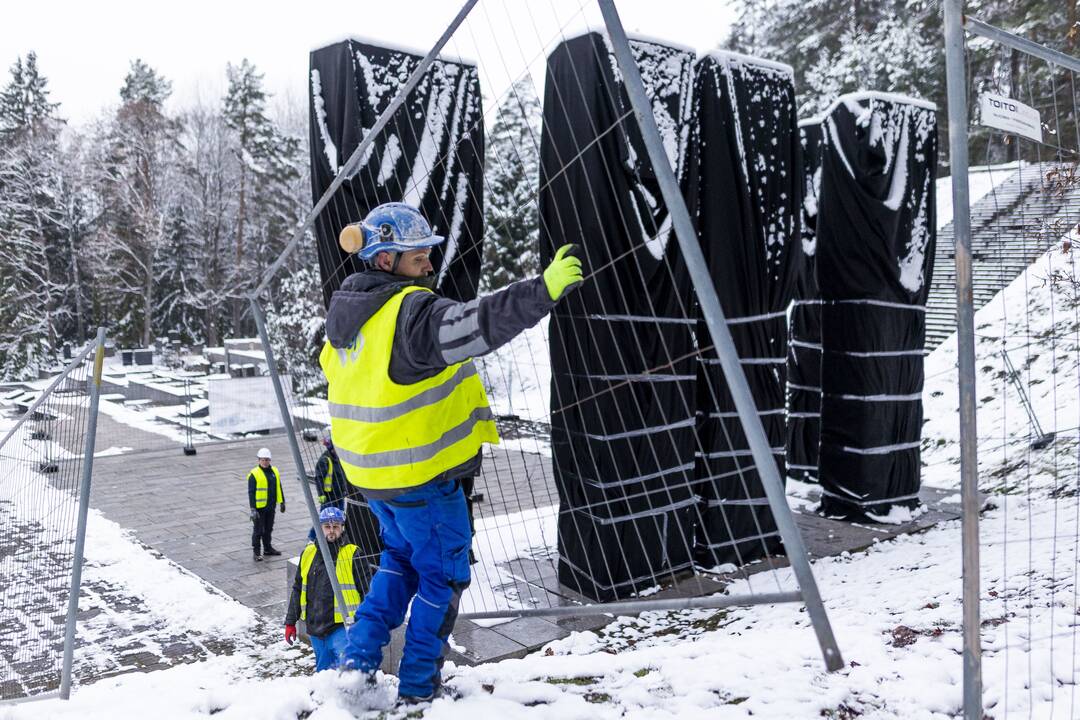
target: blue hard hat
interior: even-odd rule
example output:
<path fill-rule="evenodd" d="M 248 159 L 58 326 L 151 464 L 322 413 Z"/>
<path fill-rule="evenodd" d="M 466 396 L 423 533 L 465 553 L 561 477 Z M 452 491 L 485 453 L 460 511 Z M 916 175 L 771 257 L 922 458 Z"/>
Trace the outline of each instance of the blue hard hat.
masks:
<path fill-rule="evenodd" d="M 333 523 L 345 523 L 345 514 L 341 509 L 335 506 L 329 506 L 321 509 L 319 516 L 320 524 Z"/>
<path fill-rule="evenodd" d="M 369 262 L 380 252 L 403 252 L 430 247 L 440 244 L 446 239 L 442 236 L 434 235 L 429 224 L 417 209 L 405 203 L 393 202 L 382 204 L 371 210 L 360 224 L 364 239 L 363 247 L 359 253 L 360 258 Z"/>

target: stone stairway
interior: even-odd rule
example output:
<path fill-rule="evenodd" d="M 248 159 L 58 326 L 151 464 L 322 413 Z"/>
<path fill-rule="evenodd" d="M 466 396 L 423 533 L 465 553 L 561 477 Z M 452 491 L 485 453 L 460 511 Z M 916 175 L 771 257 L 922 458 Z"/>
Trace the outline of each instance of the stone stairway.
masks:
<path fill-rule="evenodd" d="M 1039 164 L 1025 164 L 971 207 L 974 308 L 981 308 L 1051 246 L 1056 244 L 1080 219 L 1080 182 L 1067 188 L 1047 179 L 1054 169 L 1067 167 L 1047 162 Z M 955 261 L 953 223 L 949 224 L 938 233 L 932 282 L 927 304 L 926 351 L 930 352 L 944 341 L 956 328 Z"/>

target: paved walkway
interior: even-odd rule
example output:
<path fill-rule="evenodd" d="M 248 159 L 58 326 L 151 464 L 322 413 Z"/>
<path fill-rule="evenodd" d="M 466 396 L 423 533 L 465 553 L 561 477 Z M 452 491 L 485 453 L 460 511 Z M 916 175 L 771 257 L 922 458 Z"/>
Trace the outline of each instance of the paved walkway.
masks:
<path fill-rule="evenodd" d="M 303 548 L 310 522 L 284 435 L 200 445 L 196 456 L 186 456 L 176 447 L 96 459 L 91 503 L 111 519 L 134 531 L 138 539 L 276 623 L 283 619 L 294 566 L 289 563 Z M 479 515 L 488 518 L 557 503 L 551 479 L 550 461 L 546 456 L 514 450 L 494 449 L 488 459 L 486 476 L 477 483 L 477 492 L 484 494 Z M 607 616 L 556 619 L 525 618 L 487 628 L 463 619 L 455 628 L 456 662 L 474 663 L 521 656 L 573 631 L 606 625 Z M 913 523 L 899 526 L 862 525 L 838 522 L 803 513 L 795 513 L 811 556 L 818 557 L 858 550 L 898 534 L 921 530 L 958 515 L 958 508 L 942 507 L 939 499 L 948 494 L 926 489 L 923 496 L 933 509 Z M 254 464 L 258 447 L 270 446 L 282 477 L 288 512 L 277 516 L 273 543 L 286 554 L 257 563 L 251 557 L 245 476 Z M 511 569 L 517 596 L 543 596 L 551 604 L 569 604 L 579 599 L 556 583 L 553 561 L 545 558 L 534 564 L 536 572 L 520 572 L 526 563 Z M 697 595 L 722 589 L 725 578 L 713 580 L 690 579 L 663 593 L 678 596 Z M 313 465 L 320 446 L 300 441 L 307 461 Z M 755 571 L 769 570 L 767 563 L 757 563 Z M 787 564 L 781 557 L 774 566 Z"/>

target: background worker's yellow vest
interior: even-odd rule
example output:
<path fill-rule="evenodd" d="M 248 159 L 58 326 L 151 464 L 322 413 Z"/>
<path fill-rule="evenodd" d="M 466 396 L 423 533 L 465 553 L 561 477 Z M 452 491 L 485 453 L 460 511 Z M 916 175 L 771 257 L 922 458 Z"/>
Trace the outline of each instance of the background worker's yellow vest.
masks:
<path fill-rule="evenodd" d="M 412 285 L 391 297 L 362 327 L 351 348 L 335 348 L 327 341 L 321 352 L 320 363 L 329 384 L 328 395 L 331 429 L 338 457 L 350 483 L 363 489 L 382 490 L 404 489 L 419 486 L 474 457 L 485 442 L 497 443 L 499 439 L 485 390 L 471 360 L 449 366 L 435 376 L 413 384 L 399 385 L 389 377 L 390 360 L 401 303 L 410 292 L 428 291 Z"/>
<path fill-rule="evenodd" d="M 355 544 L 346 544 L 341 547 L 338 553 L 335 571 L 346 607 L 345 617 L 351 617 L 360 604 L 361 598 L 355 583 L 352 564 L 354 556 L 358 548 Z M 305 547 L 300 560 L 300 569 L 302 581 L 300 599 L 300 618 L 306 621 L 307 593 L 308 577 L 316 553 L 317 545 L 312 542 Z M 335 595 L 334 610 L 334 621 L 342 624 L 344 620 Z"/>
<path fill-rule="evenodd" d="M 268 483 L 266 470 L 257 465 L 250 473 L 255 479 L 255 507 L 260 510 L 268 505 Z M 284 502 L 280 482 L 280 476 L 276 467 L 272 466 L 268 470 L 272 471 L 274 479 L 274 490 L 277 504 Z"/>

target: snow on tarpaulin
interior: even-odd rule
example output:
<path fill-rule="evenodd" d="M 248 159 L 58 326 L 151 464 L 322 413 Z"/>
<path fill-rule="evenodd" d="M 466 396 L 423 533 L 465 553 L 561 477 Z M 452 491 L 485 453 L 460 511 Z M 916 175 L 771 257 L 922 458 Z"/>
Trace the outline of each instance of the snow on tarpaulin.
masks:
<path fill-rule="evenodd" d="M 563 584 L 593 599 L 604 600 L 628 596 L 655 584 L 655 578 L 690 566 L 691 518 L 697 499 L 691 488 L 694 459 L 694 363 L 689 281 L 671 235 L 667 211 L 606 38 L 596 32 L 563 41 L 548 56 L 541 151 L 540 248 L 544 264 L 563 243 L 579 243 L 589 281 L 556 308 L 550 323 L 552 457 L 559 502 L 559 579 Z M 635 40 L 631 44 L 673 167 L 682 174 L 689 131 L 693 52 L 662 44 Z"/>
<path fill-rule="evenodd" d="M 821 145 L 823 128 L 819 119 L 799 123 L 800 144 L 802 149 L 803 175 L 803 195 L 801 217 L 801 242 L 802 262 L 789 322 L 789 344 L 787 368 L 787 470 L 789 478 L 816 483 L 818 475 L 818 448 L 820 435 L 821 373 L 820 294 L 816 277 L 815 256 L 817 241 L 816 228 L 821 181 Z"/>
<path fill-rule="evenodd" d="M 898 96 L 867 93 L 840 97 L 825 117 L 816 261 L 822 302 L 822 388 L 820 468 L 824 514 L 853 518 L 888 516 L 893 507 L 916 508 L 919 504 L 925 304 L 931 280 L 936 235 L 935 212 L 936 120 L 933 106 Z"/>
<path fill-rule="evenodd" d="M 785 374 L 787 358 L 787 309 L 795 290 L 802 255 L 799 249 L 799 209 L 803 192 L 792 68 L 724 51 L 703 56 L 697 63 L 694 96 L 697 121 L 687 168 L 687 197 L 691 215 L 696 218 L 701 245 L 762 422 L 778 465 L 783 469 L 785 440 Z M 701 524 L 696 538 L 695 561 L 706 568 L 729 562 L 744 564 L 779 546 L 778 534 L 739 418 L 704 321 L 698 319 L 697 336 L 704 347 L 697 368 L 697 430 L 699 449 L 695 470 L 698 492 L 702 495 Z"/>
<path fill-rule="evenodd" d="M 431 253 L 442 295 L 463 301 L 475 297 L 482 257 L 484 132 L 479 77 L 475 64 L 441 58 L 435 61 L 384 129 L 367 148 L 355 172 L 342 185 L 314 225 L 325 303 L 348 275 L 362 268 L 360 260 L 341 251 L 337 238 L 342 226 L 360 220 L 370 209 L 383 202 L 403 201 L 418 207 L 445 242 Z M 310 113 L 311 177 L 313 198 L 317 201 L 422 59 L 424 55 L 351 39 L 316 50 L 310 54 Z"/>

